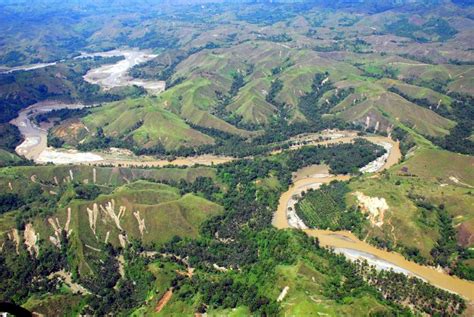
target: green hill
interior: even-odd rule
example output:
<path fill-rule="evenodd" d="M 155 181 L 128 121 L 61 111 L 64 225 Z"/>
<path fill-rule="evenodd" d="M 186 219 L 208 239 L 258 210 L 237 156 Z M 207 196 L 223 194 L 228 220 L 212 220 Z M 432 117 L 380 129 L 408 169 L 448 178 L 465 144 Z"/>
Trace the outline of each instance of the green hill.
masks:
<path fill-rule="evenodd" d="M 185 121 L 175 114 L 163 108 L 152 98 L 144 98 L 140 99 L 129 99 L 105 105 L 93 110 L 92 113 L 82 119 L 86 130 L 92 131 L 91 136 L 96 135 L 95 131 L 102 126 L 104 135 L 119 139 L 126 142 L 128 141 L 137 146 L 145 149 L 162 145 L 168 150 L 174 150 L 180 147 L 194 147 L 213 143 L 213 139 L 191 128 Z M 84 142 L 87 142 L 87 135 Z"/>
<path fill-rule="evenodd" d="M 427 136 L 442 136 L 448 134 L 450 128 L 454 127 L 454 122 L 439 115 L 433 111 L 416 105 L 397 95 L 392 93 L 383 93 L 381 95 L 367 99 L 341 112 L 339 116 L 348 121 L 356 122 L 366 127 L 374 128 L 379 121 L 378 131 L 383 131 L 390 127 L 396 126 L 402 124 L 411 128 L 421 134 Z"/>

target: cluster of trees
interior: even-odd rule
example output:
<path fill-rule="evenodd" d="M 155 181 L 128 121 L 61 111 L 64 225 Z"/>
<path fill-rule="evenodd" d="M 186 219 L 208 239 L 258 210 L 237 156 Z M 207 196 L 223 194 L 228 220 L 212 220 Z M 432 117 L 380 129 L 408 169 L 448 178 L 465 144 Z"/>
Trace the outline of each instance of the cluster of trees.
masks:
<path fill-rule="evenodd" d="M 454 99 L 452 105 L 452 113 L 457 123 L 455 127 L 451 129 L 449 134 L 443 138 L 430 138 L 434 143 L 450 151 L 457 152 L 465 154 L 474 155 L 474 142 L 471 137 L 474 133 L 474 109 L 472 106 L 474 103 L 474 98 L 470 96 L 452 93 L 449 95 Z"/>
<path fill-rule="evenodd" d="M 282 89 L 283 87 L 283 83 L 280 79 L 276 78 L 278 79 L 273 80 L 271 84 L 270 89 L 267 95 L 266 96 L 266 101 L 272 104 L 281 106 L 275 99 L 275 98 Z"/>
<path fill-rule="evenodd" d="M 325 72 L 326 73 L 315 73 L 311 87 L 311 91 L 300 98 L 298 107 L 303 113 L 307 119 L 311 120 L 313 125 L 317 124 L 319 122 L 324 122 L 322 115 L 329 113 L 331 109 L 344 99 L 350 94 L 354 92 L 353 88 L 338 90 L 326 100 L 321 100 L 324 94 L 335 88 L 329 78 L 329 73 Z"/>
<path fill-rule="evenodd" d="M 303 221 L 307 225 L 314 228 L 327 229 L 335 231 L 340 230 L 349 230 L 358 233 L 360 232 L 365 221 L 364 215 L 354 206 L 348 207 L 345 201 L 345 197 L 349 190 L 347 184 L 343 182 L 332 182 L 329 184 L 323 184 L 318 190 L 309 190 L 297 204 L 295 207 L 298 215 Z"/>
<path fill-rule="evenodd" d="M 282 65 L 275 67 L 271 69 L 271 72 L 273 76 L 277 75 L 281 73 L 288 68 L 294 66 L 294 62 L 291 61 L 290 57 L 287 57 L 283 63 L 282 64 Z"/>
<path fill-rule="evenodd" d="M 187 182 L 182 179 L 174 186 L 180 188 L 181 194 L 189 193 L 193 193 L 201 195 L 205 198 L 209 200 L 216 200 L 215 196 L 220 192 L 219 188 L 214 182 L 211 178 L 199 176 L 192 182 Z"/>
<path fill-rule="evenodd" d="M 392 131 L 391 136 L 394 140 L 396 140 L 400 141 L 400 149 L 403 156 L 405 156 L 411 148 L 413 148 L 416 144 L 414 139 L 413 136 L 403 129 L 399 127 L 395 127 Z"/>
<path fill-rule="evenodd" d="M 90 151 L 96 149 L 106 149 L 112 147 L 125 148 L 129 149 L 133 151 L 138 151 L 142 149 L 136 147 L 132 138 L 122 139 L 105 135 L 102 127 L 98 127 L 94 138 L 87 142 L 77 144 L 77 149 L 81 151 Z M 48 137 L 48 142 L 54 142 L 54 136 Z M 62 147 L 62 143 L 58 143 L 61 145 Z"/>
<path fill-rule="evenodd" d="M 474 280 L 474 268 L 466 263 L 470 260 L 474 258 L 474 252 L 457 244 L 456 231 L 453 222 L 452 216 L 449 215 L 443 204 L 437 206 L 428 201 L 425 197 L 409 193 L 408 197 L 414 202 L 418 209 L 419 213 L 419 221 L 428 227 L 434 228 L 439 233 L 439 237 L 430 252 L 431 257 L 424 256 L 418 248 L 402 244 L 399 241 L 396 246 L 390 240 L 386 240 L 375 237 L 371 239 L 371 243 L 388 250 L 392 251 L 394 250 L 400 253 L 410 260 L 424 265 L 441 266 L 451 273 L 465 279 Z"/>
<path fill-rule="evenodd" d="M 286 33 L 282 33 L 280 34 L 264 36 L 259 36 L 258 39 L 274 42 L 280 43 L 283 42 L 288 42 L 292 41 L 292 38 Z"/>
<path fill-rule="evenodd" d="M 91 113 L 89 109 L 88 108 L 76 109 L 72 109 L 65 108 L 61 109 L 57 109 L 44 113 L 40 113 L 33 118 L 36 124 L 40 124 L 44 122 L 48 122 L 52 119 L 55 119 L 59 121 L 63 121 L 67 119 L 78 117 L 82 117 L 87 115 Z"/>
<path fill-rule="evenodd" d="M 324 106 L 323 108 L 317 107 L 318 101 L 320 100 L 324 93 L 334 88 L 332 84 L 328 79 L 330 73 L 327 72 L 323 73 L 319 73 L 315 74 L 311 87 L 311 91 L 300 98 L 299 102 L 298 107 L 303 113 L 307 119 L 314 121 L 318 121 L 323 113 L 327 113 L 330 108 L 329 106 Z"/>
<path fill-rule="evenodd" d="M 47 145 L 48 147 L 61 148 L 65 143 L 65 141 L 63 139 L 52 134 L 51 131 L 48 131 L 47 140 Z"/>
<path fill-rule="evenodd" d="M 6 212 L 17 209 L 18 208 L 23 204 L 21 197 L 19 197 L 19 195 L 15 193 L 6 193 L 6 192 L 0 194 L 0 215 Z"/>
<path fill-rule="evenodd" d="M 89 276 L 80 276 L 79 282 L 87 288 L 92 294 L 87 301 L 88 305 L 83 308 L 81 314 L 94 315 L 106 315 L 111 312 L 120 312 L 127 316 L 140 305 L 144 303 L 154 285 L 155 279 L 147 267 L 150 260 L 140 255 L 143 250 L 141 242 L 137 240 L 133 240 L 124 250 L 116 249 L 110 244 L 104 245 L 102 257 L 88 257 L 87 262 L 93 270 L 93 275 Z M 124 258 L 124 276 L 122 279 L 119 273 L 119 264 L 117 258 L 118 254 L 122 254 Z"/>
<path fill-rule="evenodd" d="M 384 66 L 380 67 L 374 67 L 373 69 L 370 67 L 363 69 L 363 76 L 375 78 L 379 79 L 386 78 L 390 78 L 394 79 L 397 78 L 398 72 L 398 70 L 393 67 L 389 66 Z"/>
<path fill-rule="evenodd" d="M 424 43 L 432 41 L 445 41 L 453 37 L 457 34 L 457 30 L 452 27 L 447 21 L 441 18 L 431 18 L 421 25 L 411 24 L 406 17 L 404 17 L 396 21 L 385 25 L 385 31 L 402 37 L 407 37 L 421 43 Z"/>
<path fill-rule="evenodd" d="M 92 200 L 93 200 L 103 193 L 103 189 L 100 187 L 94 184 L 73 183 L 73 188 L 77 199 Z"/>
<path fill-rule="evenodd" d="M 22 138 L 18 128 L 17 127 L 13 125 L 8 123 L 3 123 L 5 124 L 0 124 L 0 148 L 10 151 L 14 151 L 17 145 L 21 142 Z"/>
<path fill-rule="evenodd" d="M 18 249 L 13 240 L 6 239 L 0 253 L 0 278 L 2 282 L 0 285 L 0 302 L 12 302 L 18 304 L 22 304 L 29 298 L 34 295 L 40 295 L 55 292 L 58 286 L 58 281 L 55 279 L 48 279 L 49 275 L 62 269 L 67 268 L 67 238 L 64 234 L 60 249 L 44 243 L 40 243 L 41 251 L 37 257 L 30 255 L 27 250 L 24 244 L 19 244 Z"/>
<path fill-rule="evenodd" d="M 137 47 L 141 49 L 173 49 L 177 47 L 179 43 L 179 39 L 163 32 L 157 32 L 154 30 L 145 33 L 143 36 L 132 39 L 127 38 L 123 40 L 128 46 L 133 47 Z"/>
<path fill-rule="evenodd" d="M 380 146 L 363 139 L 356 139 L 353 144 L 339 144 L 335 146 L 307 146 L 295 151 L 291 151 L 282 155 L 287 155 L 287 164 L 290 170 L 295 171 L 302 167 L 311 165 L 324 163 L 328 165 L 332 174 L 346 174 L 350 173 L 355 174 L 359 173 L 358 169 L 366 165 L 385 153 L 385 149 Z"/>
<path fill-rule="evenodd" d="M 384 298 L 399 304 L 409 305 L 416 308 L 416 310 L 431 316 L 451 316 L 460 315 L 466 308 L 465 301 L 458 295 L 445 291 L 434 286 L 415 277 L 409 277 L 404 274 L 395 272 L 391 270 L 381 270 L 377 271 L 374 267 L 369 266 L 366 261 L 355 263 L 357 275 L 362 276 L 367 282 L 381 293 Z"/>
<path fill-rule="evenodd" d="M 248 66 L 247 72 L 236 71 L 232 73 L 232 83 L 230 88 L 227 94 L 223 93 L 220 91 L 215 91 L 218 102 L 213 110 L 213 114 L 214 114 L 225 121 L 231 124 L 240 128 L 251 130 L 255 130 L 259 127 L 257 125 L 246 123 L 242 121 L 243 117 L 242 116 L 227 110 L 227 106 L 231 103 L 233 99 L 238 93 L 242 87 L 246 84 L 245 77 L 251 74 L 253 71 L 254 64 Z"/>

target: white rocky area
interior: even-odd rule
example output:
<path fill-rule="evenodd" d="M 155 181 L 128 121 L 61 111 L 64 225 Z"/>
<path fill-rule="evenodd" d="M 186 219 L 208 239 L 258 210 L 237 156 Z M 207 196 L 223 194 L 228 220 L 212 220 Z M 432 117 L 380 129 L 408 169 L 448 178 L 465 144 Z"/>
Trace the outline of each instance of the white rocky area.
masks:
<path fill-rule="evenodd" d="M 84 76 L 84 80 L 91 83 L 100 85 L 104 90 L 108 90 L 117 87 L 129 86 L 134 85 L 144 87 L 150 94 L 157 94 L 165 90 L 166 85 L 165 81 L 136 79 L 132 77 L 128 74 L 129 70 L 134 66 L 148 61 L 158 56 L 157 55 L 142 51 L 131 49 L 126 49 L 89 54 L 83 54 L 77 58 L 100 56 L 102 57 L 123 56 L 124 59 L 114 64 L 102 66 L 91 70 Z"/>
<path fill-rule="evenodd" d="M 390 152 L 392 148 L 392 144 L 387 142 L 379 142 L 375 144 L 377 144 L 383 146 L 386 151 L 386 153 L 375 160 L 371 162 L 365 166 L 359 169 L 361 173 L 371 173 L 379 171 L 384 165 L 386 162 L 390 154 Z"/>

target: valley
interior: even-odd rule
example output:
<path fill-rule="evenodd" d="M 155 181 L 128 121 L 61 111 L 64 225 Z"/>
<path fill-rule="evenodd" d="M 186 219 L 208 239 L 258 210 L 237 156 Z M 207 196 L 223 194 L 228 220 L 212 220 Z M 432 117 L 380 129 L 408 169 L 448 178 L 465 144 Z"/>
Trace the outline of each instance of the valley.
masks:
<path fill-rule="evenodd" d="M 2 36 L 0 55 L 0 284 L 0 302 L 12 303 L 44 316 L 404 316 L 472 316 L 474 312 L 474 26 L 474 6 L 467 1 L 449 0 L 428 2 L 419 0 L 347 1 L 316 0 L 238 1 L 191 0 L 170 2 L 86 0 L 72 3 L 54 0 L 34 0 L 28 4 L 12 1 L 0 2 Z"/>
<path fill-rule="evenodd" d="M 168 165 L 189 166 L 199 164 L 208 165 L 224 163 L 233 159 L 229 157 L 210 155 L 204 155 L 196 157 L 189 157 L 177 158 L 173 160 L 156 160 L 149 156 L 138 157 L 124 151 L 109 151 L 109 153 L 93 152 L 81 152 L 75 149 L 67 150 L 55 149 L 47 146 L 47 141 L 48 129 L 52 126 L 47 124 L 39 126 L 32 121 L 35 116 L 56 110 L 65 109 L 82 109 L 88 107 L 95 107 L 92 105 L 88 106 L 79 104 L 67 104 L 51 101 L 45 101 L 31 106 L 22 110 L 17 117 L 10 122 L 17 126 L 24 139 L 24 140 L 16 149 L 17 154 L 23 156 L 36 162 L 42 164 L 50 162 L 56 164 L 96 164 L 120 166 L 132 166 L 159 167 Z"/>

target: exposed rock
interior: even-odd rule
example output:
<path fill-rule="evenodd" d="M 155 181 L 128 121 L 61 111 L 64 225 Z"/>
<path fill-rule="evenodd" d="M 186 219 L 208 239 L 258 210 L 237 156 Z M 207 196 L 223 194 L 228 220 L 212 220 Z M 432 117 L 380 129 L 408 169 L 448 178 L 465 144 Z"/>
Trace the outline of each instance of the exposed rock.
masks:
<path fill-rule="evenodd" d="M 115 213 L 115 201 L 113 198 L 111 201 L 107 203 L 105 207 L 101 205 L 100 204 L 100 209 L 113 220 L 117 228 L 121 231 L 123 231 L 122 226 L 121 228 L 120 220 L 123 216 L 126 210 L 126 206 L 120 206 L 118 214 Z"/>
<path fill-rule="evenodd" d="M 67 209 L 67 219 L 65 225 L 65 231 L 68 232 L 69 232 L 69 228 L 71 217 L 71 209 L 69 206 Z"/>
<path fill-rule="evenodd" d="M 39 234 L 36 234 L 36 233 L 32 224 L 28 223 L 25 227 L 24 236 L 25 244 L 30 255 L 35 255 L 35 257 L 37 257 L 39 253 L 39 249 L 37 243 L 39 239 Z"/>
<path fill-rule="evenodd" d="M 277 299 L 277 302 L 281 302 L 286 296 L 288 291 L 289 291 L 289 286 L 285 286 L 280 294 Z"/>
<path fill-rule="evenodd" d="M 118 236 L 120 244 L 123 247 L 121 248 L 125 248 L 127 246 L 128 242 L 128 238 L 126 234 L 124 234 L 120 233 Z"/>
<path fill-rule="evenodd" d="M 18 229 L 14 228 L 12 228 L 8 234 L 8 238 L 14 242 L 16 247 L 16 253 L 19 254 L 20 237 L 19 234 Z"/>
<path fill-rule="evenodd" d="M 95 202 L 92 209 L 88 208 L 87 209 L 88 214 L 89 222 L 90 227 L 94 234 L 95 236 L 96 234 L 96 224 L 99 211 L 98 205 Z"/>
<path fill-rule="evenodd" d="M 143 218 L 142 220 L 140 217 L 140 213 L 137 209 L 137 211 L 133 213 L 133 214 L 137 220 L 140 232 L 142 237 L 143 237 L 144 231 L 146 231 L 145 223 L 145 219 Z"/>
<path fill-rule="evenodd" d="M 354 195 L 356 196 L 359 203 L 359 207 L 364 213 L 368 214 L 368 218 L 373 226 L 381 227 L 383 225 L 384 221 L 385 212 L 388 211 L 389 207 L 385 199 L 385 198 L 372 197 L 364 195 L 362 192 L 355 192 Z"/>

